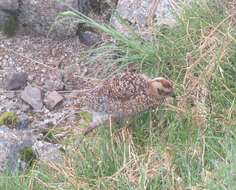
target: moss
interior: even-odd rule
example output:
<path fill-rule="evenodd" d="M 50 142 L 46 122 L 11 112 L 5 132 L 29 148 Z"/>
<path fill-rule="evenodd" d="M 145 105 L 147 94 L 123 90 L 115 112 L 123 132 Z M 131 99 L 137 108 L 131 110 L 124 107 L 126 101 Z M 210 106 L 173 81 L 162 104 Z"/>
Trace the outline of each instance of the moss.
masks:
<path fill-rule="evenodd" d="M 32 147 L 26 147 L 20 151 L 20 159 L 25 162 L 30 166 L 32 166 L 33 162 L 36 160 L 36 156 L 32 149 Z"/>
<path fill-rule="evenodd" d="M 85 124 L 89 124 L 92 120 L 92 115 L 86 112 L 82 112 L 84 111 L 80 112 L 80 118 L 83 120 Z"/>
<path fill-rule="evenodd" d="M 17 117 L 16 117 L 15 113 L 11 112 L 4 112 L 4 113 L 0 115 L 0 125 L 15 126 L 17 121 Z"/>
<path fill-rule="evenodd" d="M 8 36 L 9 37 L 11 37 L 15 35 L 17 27 L 18 23 L 17 25 L 17 20 L 16 16 L 12 15 L 10 16 L 9 17 L 2 28 L 4 34 Z"/>

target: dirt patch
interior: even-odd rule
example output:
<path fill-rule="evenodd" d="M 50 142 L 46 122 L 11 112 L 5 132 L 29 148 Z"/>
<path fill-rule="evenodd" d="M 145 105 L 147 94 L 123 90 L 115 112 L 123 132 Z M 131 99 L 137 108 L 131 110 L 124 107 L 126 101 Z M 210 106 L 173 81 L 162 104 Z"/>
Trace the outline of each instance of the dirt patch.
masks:
<path fill-rule="evenodd" d="M 28 36 L 22 35 L 17 35 L 12 38 L 5 38 L 4 36 L 0 36 L 1 43 L 0 48 L 0 112 L 10 111 L 16 113 L 18 118 L 27 117 L 30 121 L 30 128 L 44 128 L 49 126 L 58 125 L 63 121 L 69 119 L 71 125 L 76 125 L 75 118 L 73 114 L 75 112 L 70 108 L 66 108 L 62 105 L 57 106 L 54 110 L 50 110 L 43 106 L 42 110 L 36 112 L 27 104 L 20 97 L 23 89 L 15 91 L 10 91 L 5 88 L 6 79 L 12 72 L 25 72 L 28 76 L 28 85 L 37 86 L 37 88 L 41 89 L 43 100 L 50 91 L 57 91 L 63 95 L 65 92 L 69 92 L 73 90 L 82 90 L 90 87 L 93 85 L 93 81 L 88 77 L 94 74 L 93 73 L 95 65 L 90 65 L 78 64 L 78 60 L 80 59 L 80 51 L 85 47 L 81 45 L 78 38 L 74 38 L 60 41 L 46 38 L 44 37 L 37 37 L 29 35 Z M 65 122 L 63 124 L 65 127 Z"/>

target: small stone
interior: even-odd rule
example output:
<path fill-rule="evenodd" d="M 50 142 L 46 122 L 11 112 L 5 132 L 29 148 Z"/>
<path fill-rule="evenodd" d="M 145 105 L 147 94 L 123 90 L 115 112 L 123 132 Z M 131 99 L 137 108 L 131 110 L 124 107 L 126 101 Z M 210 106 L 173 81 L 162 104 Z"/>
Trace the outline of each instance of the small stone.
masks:
<path fill-rule="evenodd" d="M 6 80 L 5 85 L 7 90 L 17 90 L 22 88 L 26 85 L 28 76 L 27 73 L 23 72 L 17 72 L 19 73 L 14 73 L 9 75 Z"/>
<path fill-rule="evenodd" d="M 21 105 L 21 110 L 24 112 L 28 112 L 30 110 L 30 106 L 29 105 L 24 103 L 24 104 Z"/>
<path fill-rule="evenodd" d="M 43 88 L 46 90 L 50 91 L 55 90 L 63 90 L 65 85 L 63 82 L 64 81 L 59 80 L 55 80 L 49 79 L 45 81 L 44 84 Z"/>
<path fill-rule="evenodd" d="M 19 170 L 22 171 L 26 171 L 27 167 L 28 169 L 28 164 L 26 162 L 19 159 L 18 160 Z"/>
<path fill-rule="evenodd" d="M 63 90 L 65 85 L 63 81 L 63 73 L 59 71 L 57 71 L 52 73 L 51 73 L 49 77 L 45 78 L 44 83 L 43 89 L 46 91 L 54 91 Z"/>
<path fill-rule="evenodd" d="M 24 119 L 22 120 L 18 122 L 17 121 L 16 128 L 18 130 L 23 130 L 28 128 L 29 123 L 30 123 L 28 119 Z"/>
<path fill-rule="evenodd" d="M 47 70 L 45 68 L 41 70 L 42 73 L 46 73 Z"/>
<path fill-rule="evenodd" d="M 30 105 L 31 105 L 34 110 L 38 111 L 42 109 L 43 105 L 41 91 L 39 88 L 35 87 L 33 87 L 29 85 L 30 86 L 25 87 L 24 91 L 21 94 L 21 99 L 23 100 Z"/>
<path fill-rule="evenodd" d="M 81 32 L 79 35 L 80 42 L 86 45 L 87 46 L 92 46 L 97 44 L 101 41 L 101 37 L 97 34 L 93 32 L 87 31 L 85 32 Z"/>
<path fill-rule="evenodd" d="M 28 81 L 33 81 L 34 80 L 34 76 L 33 75 L 29 75 L 28 77 Z"/>
<path fill-rule="evenodd" d="M 50 109 L 52 109 L 61 102 L 62 102 L 63 98 L 58 92 L 54 91 L 52 92 L 51 92 L 46 96 L 45 101 L 46 106 Z"/>

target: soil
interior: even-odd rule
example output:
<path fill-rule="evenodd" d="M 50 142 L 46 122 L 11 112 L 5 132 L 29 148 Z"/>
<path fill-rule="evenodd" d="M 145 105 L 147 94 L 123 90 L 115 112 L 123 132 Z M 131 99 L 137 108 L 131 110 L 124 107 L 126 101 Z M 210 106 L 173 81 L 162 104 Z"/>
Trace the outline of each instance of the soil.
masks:
<path fill-rule="evenodd" d="M 81 44 L 78 38 L 63 40 L 55 40 L 42 37 L 38 37 L 31 35 L 26 35 L 18 34 L 11 38 L 7 38 L 0 33 L 0 113 L 7 111 L 15 113 L 19 120 L 27 118 L 30 120 L 28 128 L 33 129 L 36 131 L 42 131 L 49 127 L 55 127 L 72 128 L 76 127 L 79 131 L 78 123 L 81 117 L 76 116 L 76 109 L 69 107 L 65 107 L 64 105 L 67 100 L 63 100 L 64 102 L 50 111 L 45 105 L 42 110 L 36 112 L 26 103 L 20 98 L 23 89 L 15 91 L 6 90 L 5 83 L 7 76 L 14 72 L 26 72 L 28 75 L 28 84 L 35 86 L 41 89 L 43 98 L 51 91 L 55 90 L 56 91 L 63 95 L 71 92 L 74 90 L 81 90 L 89 88 L 93 85 L 93 81 L 89 80 L 89 76 L 92 76 L 94 71 L 96 71 L 96 65 L 90 66 L 82 64 L 78 64 L 78 60 L 80 57 L 80 51 L 87 47 Z"/>

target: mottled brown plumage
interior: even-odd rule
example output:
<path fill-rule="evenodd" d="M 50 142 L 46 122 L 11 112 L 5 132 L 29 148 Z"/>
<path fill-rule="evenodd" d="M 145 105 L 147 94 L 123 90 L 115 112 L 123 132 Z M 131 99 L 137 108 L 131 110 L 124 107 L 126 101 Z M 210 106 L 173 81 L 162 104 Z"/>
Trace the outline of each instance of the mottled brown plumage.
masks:
<path fill-rule="evenodd" d="M 93 121 L 91 125 L 87 128 L 86 133 L 97 127 L 97 125 L 110 117 L 121 118 L 128 116 L 150 109 L 158 107 L 163 101 L 167 97 L 173 94 L 173 90 L 172 85 L 168 80 L 161 77 L 156 78 L 152 79 L 144 75 L 127 72 L 116 75 L 109 79 L 105 80 L 99 85 L 85 93 L 84 97 L 82 99 L 82 103 L 86 106 L 87 110 L 93 113 Z"/>

